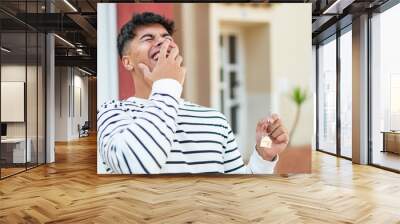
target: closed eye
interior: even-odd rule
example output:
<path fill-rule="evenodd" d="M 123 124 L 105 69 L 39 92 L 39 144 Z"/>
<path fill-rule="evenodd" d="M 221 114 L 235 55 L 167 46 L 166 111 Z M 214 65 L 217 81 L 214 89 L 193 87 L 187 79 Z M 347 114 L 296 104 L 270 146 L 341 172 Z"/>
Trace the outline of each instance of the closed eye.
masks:
<path fill-rule="evenodd" d="M 145 41 L 150 41 L 154 39 L 154 36 L 150 34 L 146 34 L 144 35 L 139 39 Z"/>
<path fill-rule="evenodd" d="M 155 36 L 151 34 L 145 34 L 139 38 L 141 39 L 139 40 L 144 41 L 153 41 L 155 38 Z M 164 33 L 166 34 L 162 34 L 162 37 L 166 39 L 169 39 L 170 41 L 174 41 L 173 40 L 172 36 L 168 33 Z"/>
<path fill-rule="evenodd" d="M 172 36 L 168 33 L 165 33 L 161 36 L 172 41 L 173 40 Z"/>

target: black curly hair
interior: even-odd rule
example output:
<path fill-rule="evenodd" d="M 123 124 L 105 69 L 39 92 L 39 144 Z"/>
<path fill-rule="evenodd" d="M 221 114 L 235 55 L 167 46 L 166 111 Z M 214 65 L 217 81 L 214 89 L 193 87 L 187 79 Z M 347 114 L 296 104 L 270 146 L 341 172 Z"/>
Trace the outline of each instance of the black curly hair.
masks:
<path fill-rule="evenodd" d="M 174 30 L 174 22 L 170 20 L 169 20 L 163 16 L 150 12 L 145 12 L 138 14 L 134 14 L 131 20 L 126 23 L 121 29 L 119 34 L 118 35 L 117 43 L 118 45 L 118 52 L 121 59 L 122 57 L 125 46 L 136 36 L 135 31 L 138 27 L 153 24 L 159 24 L 163 26 L 172 37 Z"/>

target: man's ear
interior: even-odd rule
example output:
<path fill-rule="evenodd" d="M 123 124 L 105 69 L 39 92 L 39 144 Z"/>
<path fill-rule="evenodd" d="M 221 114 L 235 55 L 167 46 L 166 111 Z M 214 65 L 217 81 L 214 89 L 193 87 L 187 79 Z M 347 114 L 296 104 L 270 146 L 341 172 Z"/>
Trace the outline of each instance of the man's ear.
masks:
<path fill-rule="evenodd" d="M 126 70 L 131 71 L 134 69 L 133 64 L 130 59 L 129 56 L 123 55 L 125 56 L 122 56 L 121 60 L 123 65 Z"/>

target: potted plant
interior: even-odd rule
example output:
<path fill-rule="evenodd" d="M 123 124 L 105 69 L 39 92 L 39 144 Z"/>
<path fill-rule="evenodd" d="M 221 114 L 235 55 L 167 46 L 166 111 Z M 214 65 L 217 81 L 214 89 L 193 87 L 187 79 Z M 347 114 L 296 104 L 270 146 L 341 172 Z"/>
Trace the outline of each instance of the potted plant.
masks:
<path fill-rule="evenodd" d="M 297 86 L 293 88 L 290 94 L 290 98 L 292 102 L 294 102 L 296 105 L 296 109 L 295 118 L 289 133 L 289 146 L 292 139 L 294 133 L 297 127 L 301 112 L 301 107 L 308 98 L 307 90 L 306 89 L 302 89 L 302 87 L 298 86 Z"/>

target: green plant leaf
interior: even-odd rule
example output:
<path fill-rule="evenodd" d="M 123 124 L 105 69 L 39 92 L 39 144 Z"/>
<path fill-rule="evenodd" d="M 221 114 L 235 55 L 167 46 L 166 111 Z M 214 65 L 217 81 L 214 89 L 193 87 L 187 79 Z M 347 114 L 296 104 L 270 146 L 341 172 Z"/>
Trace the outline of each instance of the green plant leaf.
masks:
<path fill-rule="evenodd" d="M 293 102 L 298 106 L 300 106 L 308 99 L 308 95 L 306 89 L 303 90 L 300 86 L 295 86 L 291 92 L 291 93 L 290 97 Z"/>

